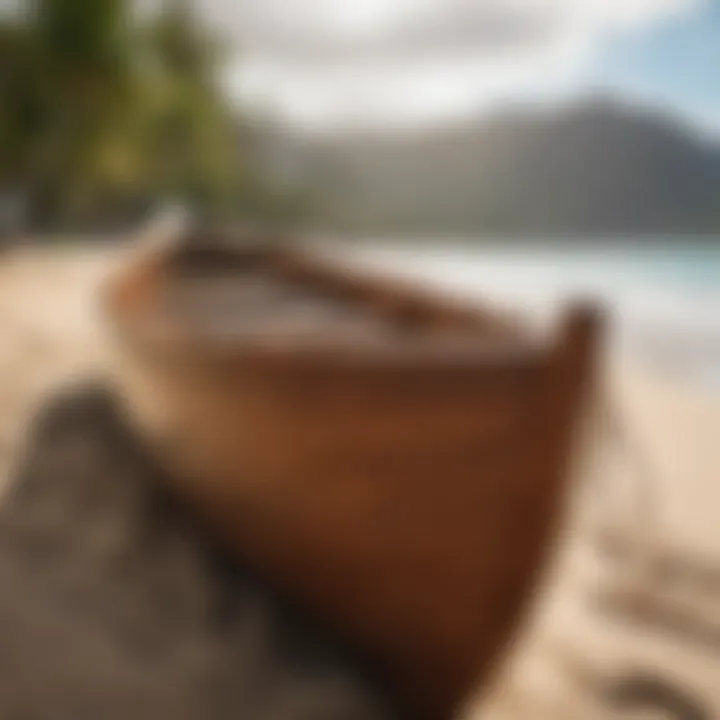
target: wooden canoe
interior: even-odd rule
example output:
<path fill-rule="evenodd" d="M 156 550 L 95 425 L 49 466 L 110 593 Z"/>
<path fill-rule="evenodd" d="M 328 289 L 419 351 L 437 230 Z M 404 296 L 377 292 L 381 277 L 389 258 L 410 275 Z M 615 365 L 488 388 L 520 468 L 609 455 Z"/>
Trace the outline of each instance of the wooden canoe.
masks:
<path fill-rule="evenodd" d="M 276 247 L 227 247 L 206 237 L 206 241 L 162 248 L 134 262 L 108 284 L 104 304 L 124 359 L 123 375 L 134 410 L 174 471 L 179 490 L 192 500 L 222 539 L 368 654 L 417 719 L 447 720 L 481 682 L 511 638 L 547 553 L 563 500 L 574 427 L 593 375 L 601 321 L 593 307 L 571 307 L 556 337 L 538 341 L 508 320 L 402 284 L 350 271 L 310 253 Z"/>

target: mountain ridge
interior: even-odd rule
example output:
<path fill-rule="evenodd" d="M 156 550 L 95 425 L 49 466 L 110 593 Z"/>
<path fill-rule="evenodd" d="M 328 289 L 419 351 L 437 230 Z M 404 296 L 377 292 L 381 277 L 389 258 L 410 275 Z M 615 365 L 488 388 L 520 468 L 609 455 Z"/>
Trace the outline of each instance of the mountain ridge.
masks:
<path fill-rule="evenodd" d="M 284 156 L 285 168 L 289 162 L 302 182 L 310 185 L 316 200 L 313 221 L 320 226 L 364 232 L 415 232 L 531 234 L 713 233 L 720 228 L 720 143 L 702 136 L 675 118 L 651 108 L 598 97 L 551 111 L 513 110 L 479 122 L 442 129 L 417 131 L 404 136 L 392 132 L 289 139 Z"/>

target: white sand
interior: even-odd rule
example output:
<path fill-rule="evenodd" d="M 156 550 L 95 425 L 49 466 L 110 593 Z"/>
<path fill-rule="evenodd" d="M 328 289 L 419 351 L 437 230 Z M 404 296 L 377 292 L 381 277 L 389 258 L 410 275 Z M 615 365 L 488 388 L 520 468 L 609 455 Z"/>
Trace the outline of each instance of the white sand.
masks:
<path fill-rule="evenodd" d="M 586 602 L 594 588 L 605 588 L 628 582 L 656 594 L 667 590 L 634 563 L 627 574 L 600 559 L 591 543 L 589 518 L 597 516 L 597 506 L 587 514 L 582 493 L 577 493 L 576 512 L 569 513 L 555 563 L 538 598 L 535 611 L 485 703 L 470 713 L 473 718 L 574 719 L 613 717 L 593 702 L 591 689 L 604 679 L 633 670 L 657 670 L 666 680 L 679 679 L 712 706 L 711 717 L 720 717 L 720 651 L 710 651 L 664 633 L 621 624 L 591 610 Z M 610 516 L 622 527 L 635 527 L 638 533 L 629 539 L 662 554 L 679 551 L 720 569 L 720 402 L 699 392 L 644 371 L 623 366 L 610 369 L 606 388 L 638 455 L 649 467 L 641 499 L 646 511 L 622 516 L 627 503 L 620 503 Z M 103 366 L 103 344 L 94 310 L 93 291 L 115 259 L 112 251 L 65 248 L 50 251 L 24 250 L 0 257 L 0 404 L 4 411 L 0 419 L 0 472 L 4 475 L 20 440 L 22 428 L 37 399 L 53 385 Z M 607 487 L 622 492 L 633 487 L 638 470 L 603 444 L 591 463 L 589 456 L 577 473 L 578 481 L 591 473 Z M 671 590 L 676 604 L 684 603 L 693 615 L 714 618 L 720 625 L 720 586 L 704 595 L 678 581 Z"/>
<path fill-rule="evenodd" d="M 629 547 L 639 554 L 624 566 L 602 558 L 597 550 L 591 520 L 601 513 L 597 498 L 577 494 L 574 514 L 569 513 L 553 567 L 546 577 L 546 588 L 539 595 L 535 611 L 488 702 L 473 717 L 495 720 L 531 718 L 546 720 L 639 717 L 612 713 L 595 700 L 597 687 L 605 681 L 636 673 L 656 675 L 703 702 L 710 718 L 720 717 L 720 642 L 712 649 L 661 628 L 621 622 L 592 608 L 589 601 L 600 591 L 623 587 L 641 597 L 666 597 L 668 607 L 684 610 L 683 617 L 701 619 L 720 629 L 720 583 L 704 591 L 679 578 L 661 578 L 653 574 L 653 560 L 677 554 L 690 561 L 685 567 L 701 566 L 720 570 L 720 401 L 698 391 L 626 365 L 609 369 L 606 391 L 631 442 L 631 454 L 614 452 L 605 439 L 598 442 L 596 457 L 585 457 L 586 466 L 576 473 L 576 481 L 595 479 L 606 489 L 602 499 L 613 493 L 626 501 L 603 508 L 603 515 L 624 531 Z M 640 502 L 628 503 L 632 489 L 642 469 Z M 641 717 L 666 718 L 660 711 Z M 633 461 L 639 457 L 647 468 L 639 468 Z"/>

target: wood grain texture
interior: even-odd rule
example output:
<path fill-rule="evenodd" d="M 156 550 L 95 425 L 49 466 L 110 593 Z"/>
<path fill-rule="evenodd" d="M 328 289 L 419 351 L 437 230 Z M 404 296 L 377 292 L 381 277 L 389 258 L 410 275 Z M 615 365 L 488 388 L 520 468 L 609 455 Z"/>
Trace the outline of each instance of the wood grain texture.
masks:
<path fill-rule="evenodd" d="M 254 249 L 244 254 L 252 268 L 323 295 L 330 302 L 354 303 L 394 330 L 381 341 L 338 342 L 332 327 L 303 339 L 242 337 L 235 342 L 210 343 L 179 315 L 160 311 L 167 286 L 188 269 L 215 279 L 218 266 L 242 272 L 241 252 L 178 254 L 159 253 L 134 264 L 107 286 L 106 307 L 129 366 L 143 385 L 128 382 L 128 392 L 156 414 L 152 418 L 136 403 L 137 414 L 175 472 L 180 491 L 188 495 L 221 538 L 374 658 L 391 684 L 403 694 L 414 717 L 447 720 L 483 678 L 511 637 L 544 559 L 561 506 L 574 425 L 593 375 L 601 322 L 593 308 L 572 308 L 553 343 L 531 343 L 517 324 L 407 286 L 335 269 L 317 258 L 277 248 L 265 254 Z"/>

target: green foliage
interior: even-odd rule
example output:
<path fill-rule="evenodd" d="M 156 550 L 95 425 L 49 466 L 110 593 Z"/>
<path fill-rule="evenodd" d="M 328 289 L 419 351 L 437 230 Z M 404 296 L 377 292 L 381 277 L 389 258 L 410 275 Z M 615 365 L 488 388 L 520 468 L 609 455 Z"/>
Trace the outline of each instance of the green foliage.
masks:
<path fill-rule="evenodd" d="M 217 80 L 224 57 L 222 44 L 199 20 L 186 0 L 167 1 L 156 15 L 139 21 L 129 0 L 29 0 L 23 14 L 0 16 L 0 188 L 21 189 L 28 194 L 34 218 L 49 223 L 82 222 L 169 195 L 191 201 L 203 208 L 237 208 L 254 176 L 241 156 L 236 111 L 228 105 Z M 264 194 L 256 187 L 250 195 Z"/>

